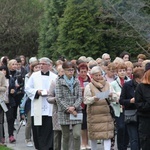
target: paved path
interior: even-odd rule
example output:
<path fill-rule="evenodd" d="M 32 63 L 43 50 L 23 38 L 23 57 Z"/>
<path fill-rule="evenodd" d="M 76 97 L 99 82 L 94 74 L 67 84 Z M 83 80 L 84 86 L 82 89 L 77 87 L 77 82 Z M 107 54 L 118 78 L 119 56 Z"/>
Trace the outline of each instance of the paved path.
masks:
<path fill-rule="evenodd" d="M 15 130 L 14 135 L 16 139 L 16 143 L 12 144 L 9 143 L 9 140 L 7 130 L 7 125 L 5 122 L 5 127 L 6 141 L 7 147 L 12 148 L 14 150 L 35 150 L 35 148 L 33 147 L 27 147 L 25 143 L 25 134 L 24 136 L 25 130 L 25 126 L 21 126 L 20 130 L 18 134 L 17 133 Z M 98 150 L 103 150 L 103 145 L 102 144 L 98 144 Z M 19 125 L 15 125 L 15 128 L 18 129 L 19 127 Z M 69 150 L 74 150 L 72 148 Z M 114 149 L 117 150 L 117 148 Z"/>
<path fill-rule="evenodd" d="M 11 144 L 10 142 L 9 144 L 9 141 L 7 129 L 7 125 L 5 122 L 5 132 L 6 136 L 4 137 L 6 137 L 6 141 L 7 147 L 12 148 L 14 150 L 35 150 L 35 148 L 33 147 L 27 147 L 25 141 L 25 126 L 21 126 L 19 133 L 17 135 L 17 130 L 14 132 L 14 136 L 16 140 L 16 143 Z M 14 126 L 16 129 L 20 128 L 19 127 L 19 124 L 18 124 Z"/>

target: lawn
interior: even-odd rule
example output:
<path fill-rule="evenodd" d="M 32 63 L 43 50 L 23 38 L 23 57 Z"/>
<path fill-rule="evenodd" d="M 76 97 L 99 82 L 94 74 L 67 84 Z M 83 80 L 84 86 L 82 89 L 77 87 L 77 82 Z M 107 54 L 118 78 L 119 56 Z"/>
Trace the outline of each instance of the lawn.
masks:
<path fill-rule="evenodd" d="M 7 147 L 1 146 L 0 146 L 0 150 L 13 150 Z"/>

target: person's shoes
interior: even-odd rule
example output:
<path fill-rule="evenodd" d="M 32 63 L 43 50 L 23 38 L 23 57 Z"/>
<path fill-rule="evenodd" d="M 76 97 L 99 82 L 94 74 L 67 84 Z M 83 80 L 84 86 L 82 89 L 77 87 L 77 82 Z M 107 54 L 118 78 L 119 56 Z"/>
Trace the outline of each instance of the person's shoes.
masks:
<path fill-rule="evenodd" d="M 86 147 L 85 146 L 81 146 L 81 150 L 86 150 Z"/>
<path fill-rule="evenodd" d="M 97 140 L 97 144 L 101 144 L 101 140 Z"/>
<path fill-rule="evenodd" d="M 86 147 L 86 150 L 91 150 L 91 148 L 88 144 Z"/>
<path fill-rule="evenodd" d="M 1 139 L 2 143 L 5 143 L 5 138 L 3 138 Z"/>
<path fill-rule="evenodd" d="M 24 127 L 26 125 L 26 121 L 25 120 L 21 120 L 20 122 L 20 126 L 22 124 Z"/>
<path fill-rule="evenodd" d="M 23 121 L 23 126 L 27 125 L 26 124 L 26 121 L 24 119 Z"/>
<path fill-rule="evenodd" d="M 26 139 L 25 142 L 27 147 L 33 147 L 33 144 L 31 140 L 30 139 Z"/>
<path fill-rule="evenodd" d="M 16 118 L 14 124 L 15 125 L 19 124 L 18 123 Z"/>
<path fill-rule="evenodd" d="M 16 138 L 15 140 L 14 136 L 10 136 L 9 138 L 9 142 L 12 143 L 16 142 Z"/>
<path fill-rule="evenodd" d="M 32 141 L 30 141 L 26 143 L 26 146 L 29 147 L 33 147 L 33 145 Z"/>

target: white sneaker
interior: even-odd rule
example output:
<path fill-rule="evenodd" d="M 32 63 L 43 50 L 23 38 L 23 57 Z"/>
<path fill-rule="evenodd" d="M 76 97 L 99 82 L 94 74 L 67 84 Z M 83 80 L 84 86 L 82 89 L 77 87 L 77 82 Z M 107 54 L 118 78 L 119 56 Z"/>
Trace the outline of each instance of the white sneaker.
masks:
<path fill-rule="evenodd" d="M 16 118 L 14 124 L 15 125 L 19 124 L 18 123 Z"/>
<path fill-rule="evenodd" d="M 29 147 L 33 147 L 33 145 L 32 141 L 30 141 L 26 143 L 26 146 Z"/>
<path fill-rule="evenodd" d="M 21 120 L 20 123 L 21 124 L 24 126 L 26 125 L 26 121 L 25 120 Z"/>
<path fill-rule="evenodd" d="M 24 119 L 23 121 L 23 126 L 27 125 L 26 124 L 26 121 Z"/>

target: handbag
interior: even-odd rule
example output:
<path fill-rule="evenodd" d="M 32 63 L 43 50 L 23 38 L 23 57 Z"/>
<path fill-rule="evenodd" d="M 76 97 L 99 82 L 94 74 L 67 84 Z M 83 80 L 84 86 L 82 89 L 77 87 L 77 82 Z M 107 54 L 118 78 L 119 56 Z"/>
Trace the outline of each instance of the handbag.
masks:
<path fill-rule="evenodd" d="M 137 122 L 137 110 L 125 110 L 124 113 L 124 119 L 125 123 Z"/>

